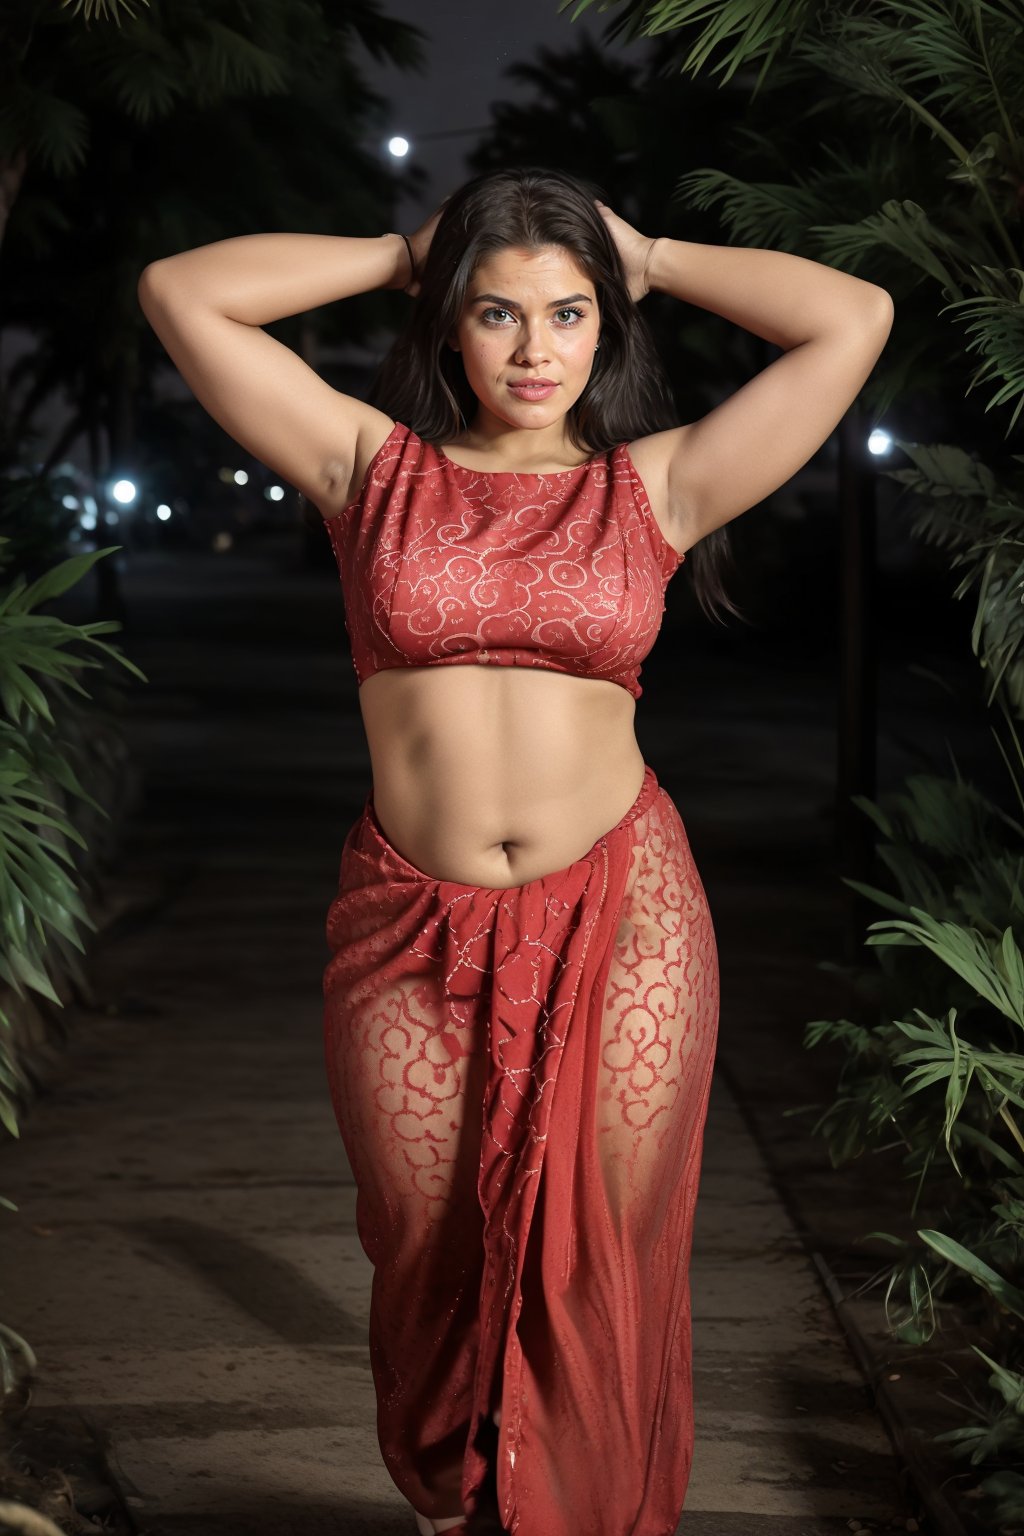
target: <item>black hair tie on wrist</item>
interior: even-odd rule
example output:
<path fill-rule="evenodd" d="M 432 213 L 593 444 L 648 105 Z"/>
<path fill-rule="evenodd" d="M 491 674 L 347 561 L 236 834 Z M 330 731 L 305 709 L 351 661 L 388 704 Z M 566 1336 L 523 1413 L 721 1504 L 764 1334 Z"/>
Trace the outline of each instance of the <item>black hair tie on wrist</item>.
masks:
<path fill-rule="evenodd" d="M 411 244 L 408 236 L 402 234 L 401 237 L 405 242 L 409 256 L 410 266 L 410 283 L 414 280 L 416 273 Z"/>

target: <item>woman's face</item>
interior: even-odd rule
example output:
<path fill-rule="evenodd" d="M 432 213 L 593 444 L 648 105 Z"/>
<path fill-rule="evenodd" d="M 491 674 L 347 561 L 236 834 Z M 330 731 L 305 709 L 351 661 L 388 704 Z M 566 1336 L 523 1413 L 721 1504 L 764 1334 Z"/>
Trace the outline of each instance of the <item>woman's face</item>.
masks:
<path fill-rule="evenodd" d="M 558 245 L 534 250 L 508 246 L 484 259 L 470 280 L 460 319 L 449 341 L 462 355 L 467 379 L 482 408 L 514 428 L 540 429 L 556 423 L 582 394 L 592 370 L 601 321 L 594 287 L 568 250 Z M 547 383 L 530 388 L 530 380 Z"/>

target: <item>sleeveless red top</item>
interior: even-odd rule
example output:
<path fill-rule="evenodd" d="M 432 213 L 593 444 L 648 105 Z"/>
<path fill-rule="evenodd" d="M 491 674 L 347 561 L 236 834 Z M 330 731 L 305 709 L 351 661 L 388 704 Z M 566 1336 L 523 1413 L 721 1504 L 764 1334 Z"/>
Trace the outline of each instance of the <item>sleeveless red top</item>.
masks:
<path fill-rule="evenodd" d="M 370 463 L 360 496 L 326 523 L 339 568 L 354 667 L 359 684 L 380 669 L 467 663 L 535 667 L 616 682 L 640 698 L 639 670 L 660 629 L 667 583 L 684 560 L 664 539 L 625 443 L 569 470 L 549 473 L 484 472 L 457 465 L 405 425 L 397 423 Z"/>

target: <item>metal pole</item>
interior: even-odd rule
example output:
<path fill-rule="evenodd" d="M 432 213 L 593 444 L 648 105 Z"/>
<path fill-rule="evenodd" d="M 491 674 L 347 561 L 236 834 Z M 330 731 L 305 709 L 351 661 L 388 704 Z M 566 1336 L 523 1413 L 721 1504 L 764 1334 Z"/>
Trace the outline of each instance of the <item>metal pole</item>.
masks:
<path fill-rule="evenodd" d="M 841 875 L 869 882 L 873 868 L 873 824 L 851 800 L 854 794 L 874 798 L 877 787 L 877 561 L 876 479 L 866 444 L 866 431 L 860 406 L 855 401 L 838 426 L 838 480 L 840 523 L 840 575 L 839 688 L 837 734 L 836 847 Z M 862 957 L 865 925 L 880 914 L 866 900 L 847 888 L 846 951 L 849 960 Z"/>

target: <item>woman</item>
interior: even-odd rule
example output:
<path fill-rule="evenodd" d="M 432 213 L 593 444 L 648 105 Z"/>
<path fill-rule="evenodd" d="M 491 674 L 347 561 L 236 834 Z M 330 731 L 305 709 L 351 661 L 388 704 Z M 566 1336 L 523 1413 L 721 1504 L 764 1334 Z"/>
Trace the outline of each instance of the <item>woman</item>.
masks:
<path fill-rule="evenodd" d="M 226 240 L 153 263 L 139 282 L 145 312 L 201 403 L 235 438 L 319 506 L 338 559 L 372 769 L 372 792 L 346 839 L 327 929 L 332 955 L 324 976 L 326 1057 L 332 1098 L 356 1182 L 358 1235 L 374 1266 L 370 1342 L 382 1455 L 421 1532 L 507 1530 L 519 1536 L 667 1536 L 676 1530 L 693 1456 L 688 1259 L 719 1008 L 713 924 L 678 811 L 642 759 L 633 730 L 639 666 L 658 633 L 666 584 L 688 557 L 705 608 L 730 607 L 720 580 L 722 526 L 784 483 L 827 438 L 869 375 L 891 327 L 892 302 L 881 288 L 812 261 L 769 250 L 714 247 L 639 234 L 572 176 L 529 168 L 480 177 L 461 188 L 410 239 L 271 234 Z M 719 313 L 781 347 L 783 355 L 701 420 L 678 426 L 638 301 L 652 287 Z M 373 287 L 404 288 L 417 302 L 366 403 L 336 393 L 260 326 Z"/>

